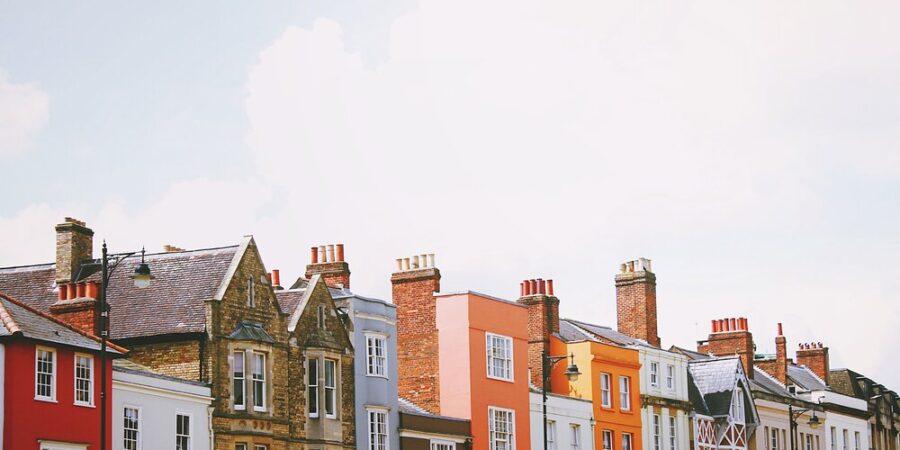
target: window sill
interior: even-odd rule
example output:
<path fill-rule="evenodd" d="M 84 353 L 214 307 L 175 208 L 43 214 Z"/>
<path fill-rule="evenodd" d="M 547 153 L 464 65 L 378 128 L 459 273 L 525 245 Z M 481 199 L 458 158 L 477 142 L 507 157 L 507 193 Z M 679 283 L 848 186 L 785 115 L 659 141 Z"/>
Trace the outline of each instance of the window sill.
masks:
<path fill-rule="evenodd" d="M 510 383 L 514 383 L 514 379 L 510 378 L 503 378 L 495 376 L 489 375 L 485 376 L 489 379 L 494 380 L 506 382 Z"/>
<path fill-rule="evenodd" d="M 267 412 L 267 409 L 264 407 L 261 408 L 254 406 L 253 411 L 256 412 Z"/>
<path fill-rule="evenodd" d="M 87 403 L 82 403 L 76 402 L 75 401 L 74 406 L 88 408 L 95 408 L 97 407 L 93 404 Z"/>
<path fill-rule="evenodd" d="M 58 402 L 55 398 L 39 397 L 35 396 L 37 397 L 34 397 L 34 400 L 43 402 L 52 403 L 58 403 Z"/>
<path fill-rule="evenodd" d="M 331 420 L 337 419 L 337 416 L 335 415 L 330 415 L 326 414 L 325 417 L 327 419 L 333 419 Z"/>
<path fill-rule="evenodd" d="M 367 373 L 366 376 L 369 377 L 378 378 L 389 379 L 387 375 L 373 374 L 371 374 Z"/>
<path fill-rule="evenodd" d="M 246 411 L 246 407 L 242 406 L 239 406 L 235 405 L 234 407 L 233 405 L 233 410 L 236 411 Z"/>

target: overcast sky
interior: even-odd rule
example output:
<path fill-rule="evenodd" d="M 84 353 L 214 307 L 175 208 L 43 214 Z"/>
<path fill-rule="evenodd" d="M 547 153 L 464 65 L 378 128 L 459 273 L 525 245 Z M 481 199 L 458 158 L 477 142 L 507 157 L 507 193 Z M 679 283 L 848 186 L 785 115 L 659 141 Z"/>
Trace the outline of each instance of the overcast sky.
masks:
<path fill-rule="evenodd" d="M 759 351 L 774 352 L 775 323 L 783 321 L 791 355 L 799 342 L 822 341 L 832 349 L 832 367 L 850 367 L 900 390 L 900 305 L 900 31 L 900 2 L 887 2 L 553 1 L 327 1 L 220 4 L 6 1 L 0 9 L 0 166 L 4 167 L 0 208 L 0 267 L 53 260 L 53 225 L 68 215 L 84 219 L 115 251 L 168 244 L 197 248 L 234 244 L 245 234 L 255 235 L 268 269 L 279 268 L 288 281 L 302 273 L 311 245 L 345 242 L 355 292 L 388 298 L 394 258 L 434 251 L 445 291 L 469 289 L 515 299 L 522 278 L 554 278 L 563 316 L 615 326 L 614 275 L 620 262 L 643 256 L 653 259 L 657 280 L 662 343 L 691 347 L 708 334 L 710 318 L 747 316 Z"/>

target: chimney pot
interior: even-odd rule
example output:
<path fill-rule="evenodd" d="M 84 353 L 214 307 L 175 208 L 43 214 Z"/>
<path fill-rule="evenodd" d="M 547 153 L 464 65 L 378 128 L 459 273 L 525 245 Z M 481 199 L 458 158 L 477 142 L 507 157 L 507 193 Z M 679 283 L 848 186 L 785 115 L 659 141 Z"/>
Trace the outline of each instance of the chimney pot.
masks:
<path fill-rule="evenodd" d="M 620 272 L 622 273 L 626 273 L 627 271 L 627 265 L 626 263 L 622 263 L 620 266 Z"/>
<path fill-rule="evenodd" d="M 272 281 L 274 286 L 280 286 L 280 270 L 276 269 L 272 269 Z"/>
<path fill-rule="evenodd" d="M 335 262 L 335 252 L 334 245 L 332 244 L 328 244 L 330 245 L 327 245 L 328 258 L 328 262 Z"/>
<path fill-rule="evenodd" d="M 525 296 L 525 293 L 524 282 L 520 282 L 520 298 Z"/>
<path fill-rule="evenodd" d="M 310 250 L 310 258 L 311 264 L 317 264 L 319 260 L 318 249 L 318 247 L 312 246 Z"/>
<path fill-rule="evenodd" d="M 326 248 L 324 245 L 320 245 L 319 248 L 319 262 L 323 263 L 328 262 L 327 257 Z"/>
<path fill-rule="evenodd" d="M 546 281 L 547 285 L 547 294 L 550 296 L 554 296 L 554 291 L 553 280 L 551 279 L 549 279 Z"/>
<path fill-rule="evenodd" d="M 77 298 L 77 294 L 76 283 L 69 283 L 68 286 L 69 286 L 67 294 L 67 299 L 70 300 Z"/>
<path fill-rule="evenodd" d="M 412 268 L 415 269 L 419 269 L 420 267 L 420 260 L 418 255 L 414 255 L 412 258 Z"/>
<path fill-rule="evenodd" d="M 85 297 L 86 291 L 86 283 L 84 282 L 79 282 L 77 285 L 77 292 L 76 296 L 77 298 L 81 298 Z"/>
<path fill-rule="evenodd" d="M 718 322 L 714 319 L 712 320 L 711 321 L 711 329 L 713 333 L 719 332 L 718 331 Z"/>
<path fill-rule="evenodd" d="M 403 268 L 406 272 L 407 271 L 411 270 L 410 258 L 406 257 L 407 258 L 403 258 Z"/>
<path fill-rule="evenodd" d="M 528 296 L 532 294 L 532 292 L 531 285 L 529 280 L 526 280 L 522 283 L 524 287 L 524 296 Z"/>
<path fill-rule="evenodd" d="M 402 272 L 403 270 L 403 260 L 402 258 L 398 258 L 396 259 L 397 267 L 397 272 Z"/>
<path fill-rule="evenodd" d="M 97 299 L 99 290 L 99 284 L 95 281 L 91 281 L 87 283 L 86 290 L 86 295 L 88 298 Z"/>
<path fill-rule="evenodd" d="M 433 253 L 429 253 L 428 255 L 429 267 L 434 268 L 435 266 L 435 254 Z"/>
<path fill-rule="evenodd" d="M 531 289 L 531 294 L 535 296 L 538 292 L 538 284 L 536 279 L 531 279 L 529 281 Z"/>
<path fill-rule="evenodd" d="M 545 281 L 542 279 L 538 279 L 538 293 L 542 295 L 546 294 L 546 288 Z"/>
<path fill-rule="evenodd" d="M 337 257 L 337 261 L 339 262 L 343 262 L 345 258 L 344 255 L 344 245 L 342 244 L 337 244 L 336 247 Z"/>
<path fill-rule="evenodd" d="M 629 272 L 634 272 L 635 270 L 635 262 L 633 261 L 629 261 L 628 263 L 627 261 L 628 271 Z"/>
<path fill-rule="evenodd" d="M 735 318 L 731 318 L 730 321 L 731 330 L 737 331 L 736 323 L 736 319 Z"/>
<path fill-rule="evenodd" d="M 68 295 L 68 284 L 60 284 L 58 287 L 58 299 L 61 300 L 66 300 Z"/>
<path fill-rule="evenodd" d="M 783 328 L 782 323 L 778 322 L 780 323 L 777 324 L 778 336 L 783 336 Z"/>

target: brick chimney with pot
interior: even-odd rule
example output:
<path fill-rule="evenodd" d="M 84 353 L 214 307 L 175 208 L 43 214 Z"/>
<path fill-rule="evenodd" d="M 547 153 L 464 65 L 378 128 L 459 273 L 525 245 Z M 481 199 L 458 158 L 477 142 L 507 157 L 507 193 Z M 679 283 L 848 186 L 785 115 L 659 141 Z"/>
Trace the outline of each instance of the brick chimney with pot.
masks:
<path fill-rule="evenodd" d="M 314 274 L 321 274 L 323 280 L 327 286 L 335 288 L 350 288 L 350 271 L 348 263 L 344 259 L 344 244 L 333 244 L 331 245 L 323 245 L 316 247 L 312 247 L 310 253 L 310 264 L 307 265 L 305 276 L 309 280 Z"/>
<path fill-rule="evenodd" d="M 712 329 L 707 341 L 698 343 L 698 352 L 712 354 L 718 356 L 739 356 L 747 376 L 753 378 L 754 353 L 755 349 L 752 335 L 749 331 L 747 318 L 727 318 L 725 319 L 712 320 Z"/>
<path fill-rule="evenodd" d="M 77 275 L 82 263 L 92 260 L 92 240 L 94 233 L 84 222 L 67 216 L 62 223 L 55 225 L 56 235 L 56 280 L 57 284 L 72 282 Z"/>
<path fill-rule="evenodd" d="M 423 254 L 397 260 L 397 268 L 391 277 L 393 302 L 397 308 L 397 334 L 398 350 L 399 394 L 433 414 L 440 414 L 438 331 L 436 327 L 436 300 L 433 294 L 440 291 L 440 271 L 435 267 L 434 254 Z"/>
<path fill-rule="evenodd" d="M 777 324 L 778 334 L 775 338 L 776 356 L 774 360 L 766 360 L 756 361 L 755 363 L 759 368 L 775 378 L 782 384 L 787 385 L 788 380 L 787 371 L 788 362 L 786 346 L 786 339 L 783 333 L 783 328 L 781 323 Z"/>
<path fill-rule="evenodd" d="M 528 307 L 529 320 L 528 325 L 529 338 L 528 355 L 528 364 L 531 382 L 535 386 L 541 386 L 543 382 L 543 353 L 549 350 L 551 335 L 559 332 L 559 299 L 554 295 L 553 280 L 531 279 L 520 282 L 520 297 L 517 302 Z"/>
<path fill-rule="evenodd" d="M 657 327 L 656 278 L 651 269 L 651 260 L 644 258 L 621 264 L 620 272 L 615 276 L 617 311 L 617 327 L 619 332 L 634 338 L 641 339 L 656 347 L 661 345 Z"/>
<path fill-rule="evenodd" d="M 796 352 L 797 363 L 806 366 L 816 374 L 820 378 L 828 384 L 828 375 L 830 370 L 829 357 L 829 349 L 820 342 L 810 343 L 800 344 L 800 348 Z"/>

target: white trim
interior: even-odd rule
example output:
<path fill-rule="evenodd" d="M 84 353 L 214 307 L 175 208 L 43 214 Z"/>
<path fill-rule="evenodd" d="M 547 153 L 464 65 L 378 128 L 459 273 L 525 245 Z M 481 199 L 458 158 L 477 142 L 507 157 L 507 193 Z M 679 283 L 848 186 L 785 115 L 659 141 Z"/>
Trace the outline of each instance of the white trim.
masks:
<path fill-rule="evenodd" d="M 486 374 L 487 378 L 507 382 L 515 382 L 514 347 L 514 340 L 512 337 L 489 332 L 485 332 L 485 342 Z M 491 342 L 492 338 L 500 338 L 509 341 L 509 378 L 500 377 L 491 374 L 491 370 L 490 357 L 491 359 L 490 348 L 487 343 Z"/>
<path fill-rule="evenodd" d="M 319 373 L 320 359 L 318 355 L 306 355 L 306 369 L 305 378 L 307 400 L 309 400 L 309 396 L 310 388 L 314 388 L 316 393 L 315 406 L 315 411 L 312 412 L 313 402 L 307 401 L 307 413 L 309 418 L 318 418 L 320 415 L 321 405 L 322 405 L 320 392 Z M 315 373 L 311 374 L 310 362 L 315 361 Z M 313 375 L 311 379 L 315 381 L 315 385 L 310 385 L 310 375 Z"/>
<path fill-rule="evenodd" d="M 54 450 L 58 449 L 63 450 L 87 450 L 87 445 L 81 444 L 76 444 L 57 441 L 47 440 L 38 440 L 40 450 L 46 450 L 50 449 Z"/>
<path fill-rule="evenodd" d="M 58 365 L 58 353 L 55 348 L 46 346 L 36 345 L 35 347 L 34 360 L 34 399 L 40 401 L 50 402 L 57 403 Z M 43 396 L 38 394 L 38 355 L 40 351 L 46 351 L 51 353 L 52 357 L 52 367 L 50 388 L 51 392 L 51 396 Z"/>
<path fill-rule="evenodd" d="M 148 395 L 178 400 L 185 400 L 206 405 L 209 405 L 213 399 L 211 396 L 206 396 L 189 393 L 179 392 L 173 393 L 168 389 L 152 386 L 127 381 L 117 380 L 113 380 L 113 388 Z"/>
<path fill-rule="evenodd" d="M 506 412 L 510 414 L 509 431 L 509 438 L 507 442 L 507 448 L 510 450 L 515 450 L 517 445 L 516 432 L 516 411 L 514 410 L 500 407 L 488 406 L 488 443 L 490 449 L 495 449 L 490 435 L 490 431 L 494 423 L 493 412 Z"/>
<path fill-rule="evenodd" d="M 231 354 L 232 358 L 232 363 L 230 368 L 231 372 L 231 387 L 232 393 L 231 397 L 232 409 L 238 411 L 243 411 L 247 409 L 247 366 L 246 350 L 232 350 Z M 237 404 L 235 400 L 234 384 L 235 378 L 234 376 L 235 372 L 235 357 L 237 354 L 241 354 L 242 368 L 241 372 L 242 374 L 242 404 Z"/>
<path fill-rule="evenodd" d="M 175 426 L 176 447 L 177 449 L 177 441 L 179 436 L 177 431 L 178 421 L 179 416 L 184 416 L 188 417 L 188 434 L 186 435 L 188 438 L 188 443 L 187 450 L 191 450 L 193 447 L 195 434 L 193 432 L 194 422 L 193 413 L 175 410 L 175 417 L 176 421 Z"/>
<path fill-rule="evenodd" d="M 221 281 L 213 300 L 220 300 L 224 299 L 225 294 L 240 265 L 240 263 L 250 244 L 254 242 L 253 237 L 251 236 L 245 236 L 234 256 L 225 275 Z"/>
<path fill-rule="evenodd" d="M 73 358 L 73 395 L 74 405 L 86 407 L 95 407 L 94 402 L 95 388 L 94 390 L 95 379 L 94 375 L 95 371 L 94 356 L 90 354 L 75 352 Z M 89 402 L 82 402 L 78 400 L 78 357 L 88 357 L 90 362 L 89 371 L 89 377 L 88 392 Z"/>
<path fill-rule="evenodd" d="M 463 437 L 459 437 L 448 435 L 404 429 L 399 429 L 399 437 L 405 437 L 421 439 L 434 439 L 447 441 L 456 443 L 457 444 L 462 444 L 467 442 L 467 439 Z"/>
<path fill-rule="evenodd" d="M 337 419 L 338 401 L 339 377 L 339 365 L 337 360 L 325 357 L 323 357 L 323 367 L 322 376 L 323 374 L 322 386 L 324 394 L 324 399 L 323 406 L 325 407 L 324 414 L 327 419 Z M 333 385 L 331 388 L 331 393 L 329 396 L 329 388 L 327 382 L 328 364 L 331 363 L 333 367 L 332 371 Z M 329 397 L 332 397 L 332 407 L 333 411 L 329 414 L 327 406 Z"/>
<path fill-rule="evenodd" d="M 365 356 L 366 376 L 383 378 L 388 379 L 389 368 L 388 365 L 389 361 L 388 352 L 388 335 L 382 332 L 369 331 L 364 332 L 365 344 L 366 349 Z M 370 373 L 369 356 L 369 339 L 372 338 L 381 339 L 383 355 L 382 356 L 383 362 L 382 366 L 383 372 L 382 374 L 374 373 Z"/>
<path fill-rule="evenodd" d="M 302 298 L 295 310 L 291 312 L 291 316 L 288 322 L 288 331 L 292 333 L 294 332 L 299 321 L 311 297 L 312 293 L 321 281 L 321 274 L 314 274 L 310 279 L 305 290 Z"/>
<path fill-rule="evenodd" d="M 259 412 L 263 412 L 267 411 L 267 365 L 268 359 L 266 353 L 258 351 L 251 351 L 251 389 L 253 392 L 253 410 Z M 257 381 L 253 377 L 255 369 L 256 359 L 257 356 L 262 356 L 262 362 L 262 406 L 257 406 L 257 401 L 255 385 Z"/>
<path fill-rule="evenodd" d="M 390 449 L 390 442 L 391 438 L 390 433 L 390 426 L 389 422 L 390 418 L 389 410 L 387 408 L 375 407 L 366 408 L 367 436 L 367 444 L 365 448 L 372 450 L 377 450 L 377 445 L 371 441 L 373 432 L 372 428 L 373 424 L 370 415 L 372 413 L 379 413 L 384 415 L 384 430 L 385 442 L 384 449 Z"/>
<path fill-rule="evenodd" d="M 448 450 L 456 450 L 456 442 L 442 439 L 429 439 L 429 450 L 434 450 L 435 445 L 448 447 Z"/>
<path fill-rule="evenodd" d="M 122 419 L 122 438 L 123 442 L 118 443 L 124 448 L 125 431 L 124 416 L 125 409 L 133 409 L 137 410 L 138 414 L 137 421 L 137 449 L 140 450 L 142 449 L 143 426 L 143 414 L 142 407 L 136 405 L 128 404 L 123 404 L 120 418 Z M 113 442 L 113 449 L 118 446 Z"/>

